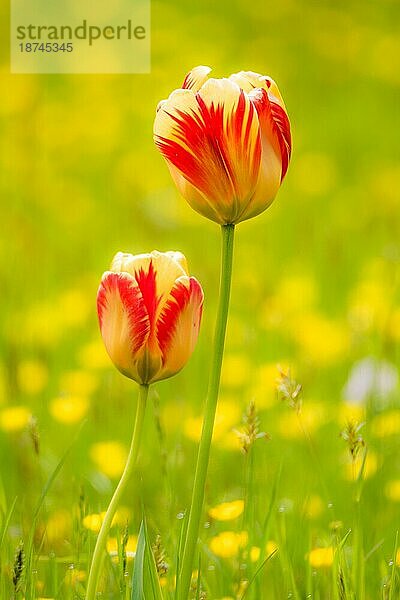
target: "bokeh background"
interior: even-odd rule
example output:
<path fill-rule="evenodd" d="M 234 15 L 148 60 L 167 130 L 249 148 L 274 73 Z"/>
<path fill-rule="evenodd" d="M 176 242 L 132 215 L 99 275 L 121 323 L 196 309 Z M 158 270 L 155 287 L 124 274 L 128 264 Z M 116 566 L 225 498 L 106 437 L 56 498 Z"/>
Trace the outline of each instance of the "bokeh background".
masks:
<path fill-rule="evenodd" d="M 352 470 L 345 442 L 340 436 L 349 415 L 366 424 L 361 431 L 368 447 L 362 508 L 365 553 L 371 552 L 367 590 L 371 598 L 377 598 L 395 542 L 400 500 L 400 456 L 399 345 L 400 341 L 399 100 L 400 68 L 399 3 L 393 0 L 307 2 L 288 0 L 268 4 L 203 0 L 189 3 L 152 1 L 152 70 L 150 75 L 9 75 L 7 44 L 2 47 L 0 110 L 1 286 L 0 438 L 2 498 L 4 505 L 18 498 L 4 550 L 7 562 L 26 531 L 43 484 L 84 421 L 70 456 L 50 492 L 39 525 L 48 530 L 42 551 L 54 550 L 59 557 L 71 555 L 79 497 L 83 516 L 103 512 L 123 466 L 132 427 L 136 386 L 116 372 L 104 352 L 96 321 L 95 300 L 99 279 L 116 251 L 180 250 L 187 256 L 192 274 L 202 282 L 206 297 L 204 320 L 197 350 L 182 374 L 155 386 L 147 415 L 145 440 L 136 477 L 124 502 L 131 517 L 131 534 L 137 533 L 143 501 L 152 531 L 161 533 L 171 562 L 180 525 L 177 517 L 188 505 L 209 368 L 209 355 L 217 298 L 220 241 L 218 228 L 192 211 L 178 195 L 151 138 L 156 104 L 182 83 L 187 70 L 198 64 L 210 65 L 216 77 L 248 69 L 273 76 L 282 91 L 292 123 L 293 157 L 284 185 L 269 211 L 237 228 L 233 290 L 221 397 L 205 508 L 244 496 L 248 466 L 233 429 L 239 429 L 249 401 L 255 400 L 261 427 L 271 438 L 256 442 L 253 459 L 254 508 L 262 522 L 278 470 L 283 469 L 278 492 L 276 524 L 284 514 L 288 544 L 300 586 L 305 585 L 309 548 L 330 546 L 333 520 L 345 531 L 351 527 Z M 290 372 L 303 386 L 302 432 L 296 413 L 280 400 L 276 391 L 277 365 Z M 222 597 L 241 578 L 233 554 L 221 560 L 224 574 L 210 598 Z M 203 536 L 206 545 L 222 531 L 241 531 L 240 521 L 221 522 L 211 519 Z M 2 4 L 3 42 L 7 39 L 7 12 Z M 324 574 L 314 571 L 322 586 Z M 270 536 L 279 537 L 277 523 Z M 89 542 L 95 538 L 88 523 Z"/>

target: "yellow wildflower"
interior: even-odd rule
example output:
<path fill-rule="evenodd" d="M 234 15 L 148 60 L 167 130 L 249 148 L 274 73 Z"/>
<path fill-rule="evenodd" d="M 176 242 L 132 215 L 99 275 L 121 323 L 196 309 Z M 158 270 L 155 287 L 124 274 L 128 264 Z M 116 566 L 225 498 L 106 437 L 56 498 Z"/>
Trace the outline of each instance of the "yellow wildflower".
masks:
<path fill-rule="evenodd" d="M 225 387 L 236 388 L 243 387 L 248 382 L 252 372 L 252 365 L 248 357 L 243 354 L 233 354 L 225 356 L 222 371 L 222 383 Z"/>
<path fill-rule="evenodd" d="M 326 568 L 330 567 L 333 563 L 334 555 L 334 549 L 330 546 L 328 547 L 320 548 L 316 548 L 312 550 L 309 554 L 308 558 L 310 565 L 314 568 Z"/>
<path fill-rule="evenodd" d="M 35 360 L 24 360 L 19 363 L 17 371 L 17 379 L 20 390 L 24 393 L 30 395 L 34 395 L 43 391 L 48 381 L 48 369 L 42 362 Z"/>
<path fill-rule="evenodd" d="M 90 396 L 96 389 L 98 385 L 98 378 L 92 373 L 85 370 L 75 370 L 73 371 L 69 371 L 63 374 L 60 379 L 60 387 L 61 391 L 80 396 Z"/>
<path fill-rule="evenodd" d="M 371 433 L 377 438 L 383 438 L 388 437 L 394 435 L 398 435 L 400 432 L 400 410 L 395 409 L 376 415 L 371 422 Z"/>
<path fill-rule="evenodd" d="M 244 507 L 244 500 L 234 500 L 236 501 L 226 502 L 222 503 L 214 507 L 209 509 L 208 513 L 211 518 L 218 521 L 227 521 L 232 520 L 238 517 L 243 513 Z"/>
<path fill-rule="evenodd" d="M 362 466 L 363 458 L 363 452 L 360 452 L 357 457 L 355 461 L 352 461 L 348 455 L 345 466 L 345 479 L 350 480 L 354 480 L 358 478 L 360 470 Z M 375 452 L 368 450 L 366 458 L 363 473 L 363 479 L 367 479 L 373 476 L 376 472 L 378 468 L 378 458 Z"/>
<path fill-rule="evenodd" d="M 48 543 L 51 545 L 62 542 L 69 537 L 71 529 L 72 523 L 71 512 L 66 509 L 59 509 L 50 515 L 47 521 L 46 526 L 46 535 Z"/>
<path fill-rule="evenodd" d="M 73 424 L 79 422 L 86 414 L 89 407 L 89 402 L 87 398 L 79 396 L 71 396 L 67 395 L 56 398 L 52 400 L 49 407 L 50 413 L 55 420 L 64 424 Z"/>
<path fill-rule="evenodd" d="M 388 499 L 394 502 L 400 502 L 400 479 L 396 479 L 398 480 L 394 480 L 388 481 L 385 487 L 385 494 Z"/>
<path fill-rule="evenodd" d="M 106 368 L 110 366 L 110 360 L 101 339 L 88 343 L 81 348 L 78 355 L 78 358 L 82 367 L 89 369 L 101 369 Z"/>
<path fill-rule="evenodd" d="M 12 432 L 16 432 L 25 429 L 29 422 L 31 415 L 31 411 L 25 406 L 20 405 L 6 408 L 0 412 L 0 428 L 5 431 Z"/>
<path fill-rule="evenodd" d="M 248 536 L 247 532 L 242 532 L 238 533 L 231 531 L 224 531 L 210 539 L 209 546 L 212 552 L 217 556 L 223 558 L 232 558 L 236 556 L 241 548 L 245 547 L 248 540 Z"/>
<path fill-rule="evenodd" d="M 266 557 L 270 556 L 272 554 L 278 550 L 278 547 L 275 541 L 271 540 L 270 539 L 267 543 L 266 548 Z M 250 550 L 250 558 L 252 562 L 256 562 L 259 560 L 261 551 L 259 547 L 255 546 L 253 546 Z"/>
<path fill-rule="evenodd" d="M 310 519 L 316 519 L 323 513 L 324 509 L 324 503 L 320 496 L 313 494 L 307 499 L 305 503 L 304 510 L 306 517 Z"/>
<path fill-rule="evenodd" d="M 128 559 L 132 559 L 135 555 L 137 546 L 137 540 L 138 542 L 137 536 L 133 535 L 129 535 L 125 549 L 126 555 Z M 110 537 L 107 541 L 107 552 L 113 557 L 118 556 L 118 539 L 114 537 Z"/>
<path fill-rule="evenodd" d="M 227 432 L 231 430 L 233 426 L 239 422 L 241 418 L 241 412 L 239 404 L 232 399 L 222 397 L 218 405 L 217 410 L 213 434 L 213 441 L 215 442 L 221 440 Z M 190 417 L 184 421 L 184 434 L 190 439 L 196 442 L 200 441 L 203 421 L 203 416 L 197 417 Z"/>
<path fill-rule="evenodd" d="M 90 456 L 99 471 L 111 478 L 117 478 L 122 474 L 127 460 L 127 451 L 125 446 L 121 443 L 117 441 L 107 441 L 103 442 L 100 442 L 93 444 L 90 450 Z"/>

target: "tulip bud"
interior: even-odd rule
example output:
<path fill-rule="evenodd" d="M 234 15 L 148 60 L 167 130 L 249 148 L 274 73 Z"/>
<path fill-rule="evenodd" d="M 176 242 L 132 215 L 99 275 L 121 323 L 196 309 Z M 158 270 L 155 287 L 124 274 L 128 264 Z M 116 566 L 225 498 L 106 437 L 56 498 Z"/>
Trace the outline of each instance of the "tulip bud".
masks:
<path fill-rule="evenodd" d="M 180 192 L 192 208 L 204 216 L 220 224 L 235 224 L 260 214 L 272 203 L 288 168 L 291 151 L 291 139 L 290 126 L 284 103 L 277 86 L 271 78 L 251 72 L 241 72 L 224 79 L 208 78 L 210 68 L 202 66 L 194 69 L 186 76 L 182 88 L 174 91 L 168 99 L 159 103 L 154 126 L 154 137 L 156 145 L 166 160 L 172 176 Z"/>
<path fill-rule="evenodd" d="M 170 377 L 179 371 L 185 364 L 193 352 L 198 336 L 203 304 L 203 291 L 198 281 L 188 275 L 185 256 L 178 252 L 170 252 L 162 253 L 154 251 L 150 254 L 135 255 L 119 253 L 114 257 L 110 270 L 103 274 L 97 297 L 97 305 L 100 329 L 107 352 L 117 368 L 125 375 L 141 384 L 147 384 Z"/>

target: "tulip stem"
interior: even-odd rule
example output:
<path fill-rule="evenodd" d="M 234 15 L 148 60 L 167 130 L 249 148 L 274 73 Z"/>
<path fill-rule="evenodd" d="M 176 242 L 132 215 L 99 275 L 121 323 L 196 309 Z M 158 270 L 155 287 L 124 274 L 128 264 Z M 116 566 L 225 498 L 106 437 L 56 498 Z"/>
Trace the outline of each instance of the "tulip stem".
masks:
<path fill-rule="evenodd" d="M 130 448 L 126 464 L 123 473 L 106 512 L 96 543 L 91 565 L 85 599 L 88 600 L 95 600 L 97 592 L 98 581 L 100 576 L 108 534 L 121 497 L 125 490 L 137 460 L 143 426 L 144 418 L 149 386 L 146 384 L 139 385 L 139 390 L 134 427 Z"/>
<path fill-rule="evenodd" d="M 227 322 L 231 285 L 234 239 L 234 224 L 222 225 L 222 249 L 220 283 L 219 303 L 214 336 L 213 356 L 201 438 L 198 453 L 191 505 L 189 515 L 181 568 L 178 580 L 178 600 L 188 600 L 189 592 L 194 561 L 199 533 L 200 523 L 204 502 L 205 484 L 207 475 L 212 437 L 219 391 Z"/>

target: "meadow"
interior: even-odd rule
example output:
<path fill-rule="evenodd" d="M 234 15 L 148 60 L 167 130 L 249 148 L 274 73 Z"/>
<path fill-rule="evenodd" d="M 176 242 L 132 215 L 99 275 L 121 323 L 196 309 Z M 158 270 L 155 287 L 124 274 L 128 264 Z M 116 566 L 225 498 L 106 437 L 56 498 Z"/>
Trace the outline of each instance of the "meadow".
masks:
<path fill-rule="evenodd" d="M 100 598 L 130 600 L 138 533 L 144 513 L 165 599 L 173 600 L 180 535 L 190 500 L 210 364 L 210 351 L 218 296 L 219 232 L 215 224 L 194 213 L 177 192 L 153 143 L 152 132 L 156 104 L 181 84 L 187 71 L 197 64 L 209 65 L 217 78 L 247 68 L 274 77 L 283 93 L 292 125 L 293 157 L 284 183 L 273 205 L 262 215 L 237 227 L 232 294 L 221 389 L 206 492 L 199 565 L 193 577 L 193 598 L 213 600 L 279 600 L 284 598 L 326 600 L 393 600 L 400 597 L 400 451 L 399 130 L 400 41 L 398 36 L 399 4 L 392 0 L 320 2 L 285 0 L 270 7 L 255 3 L 206 0 L 189 4 L 152 1 L 152 70 L 150 75 L 9 75 L 7 47 L 1 51 L 0 142 L 1 237 L 0 444 L 0 599 L 84 599 L 88 566 L 102 518 L 125 463 L 133 424 L 137 386 L 117 372 L 105 352 L 97 324 L 96 295 L 100 279 L 116 252 L 182 251 L 188 259 L 191 274 L 201 281 L 205 294 L 204 317 L 196 350 L 185 369 L 172 379 L 152 385 L 139 460 L 109 537 Z M 1 6 L 2 32 L 6 37 L 7 7 Z"/>

